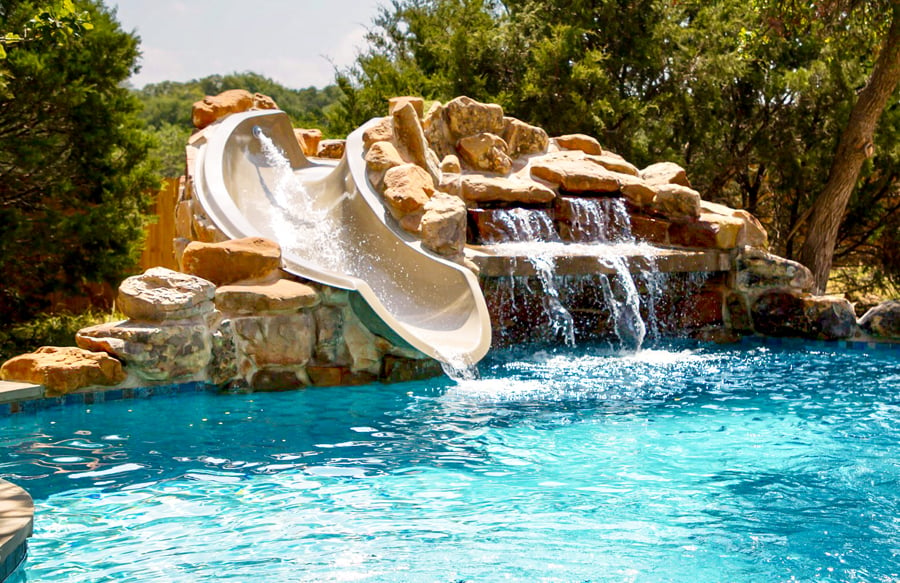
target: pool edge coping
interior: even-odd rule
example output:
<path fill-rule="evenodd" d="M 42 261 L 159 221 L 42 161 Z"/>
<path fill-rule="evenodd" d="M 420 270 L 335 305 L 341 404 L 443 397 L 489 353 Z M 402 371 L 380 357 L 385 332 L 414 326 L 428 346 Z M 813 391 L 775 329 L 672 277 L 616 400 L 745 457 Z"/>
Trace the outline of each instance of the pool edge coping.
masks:
<path fill-rule="evenodd" d="M 6 480 L 0 479 L 0 582 L 5 581 L 20 565 L 24 561 L 27 550 L 27 539 L 33 535 L 34 507 L 33 499 L 26 490 Z"/>

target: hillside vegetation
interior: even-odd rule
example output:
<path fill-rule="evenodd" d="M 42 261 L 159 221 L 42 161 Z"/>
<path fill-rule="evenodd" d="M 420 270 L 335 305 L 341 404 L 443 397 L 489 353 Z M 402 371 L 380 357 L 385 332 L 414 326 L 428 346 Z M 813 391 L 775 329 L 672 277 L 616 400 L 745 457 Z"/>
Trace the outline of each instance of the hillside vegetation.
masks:
<path fill-rule="evenodd" d="M 160 161 L 162 175 L 168 177 L 180 176 L 184 171 L 184 147 L 193 128 L 191 121 L 191 105 L 207 95 L 214 95 L 230 89 L 244 89 L 254 93 L 261 93 L 272 97 L 281 109 L 290 116 L 295 127 L 320 129 L 328 137 L 340 137 L 330 130 L 328 116 L 342 93 L 334 84 L 323 88 L 290 89 L 259 74 L 249 72 L 224 75 L 214 75 L 186 82 L 165 82 L 148 85 L 134 93 L 144 105 L 140 116 L 157 138 L 156 156 Z"/>

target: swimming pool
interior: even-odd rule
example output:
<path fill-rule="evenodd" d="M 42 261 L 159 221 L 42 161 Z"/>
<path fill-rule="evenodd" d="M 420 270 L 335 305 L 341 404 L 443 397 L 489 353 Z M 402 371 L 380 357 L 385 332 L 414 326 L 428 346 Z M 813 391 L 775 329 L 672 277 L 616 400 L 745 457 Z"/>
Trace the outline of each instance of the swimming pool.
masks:
<path fill-rule="evenodd" d="M 0 418 L 1 476 L 29 489 L 36 501 L 35 531 L 26 568 L 12 581 L 404 581 L 892 581 L 900 577 L 900 353 L 896 350 L 854 351 L 823 347 L 669 345 L 622 357 L 599 347 L 498 352 L 482 365 L 482 380 L 456 383 L 450 380 L 248 395 L 195 394 L 60 408 Z"/>

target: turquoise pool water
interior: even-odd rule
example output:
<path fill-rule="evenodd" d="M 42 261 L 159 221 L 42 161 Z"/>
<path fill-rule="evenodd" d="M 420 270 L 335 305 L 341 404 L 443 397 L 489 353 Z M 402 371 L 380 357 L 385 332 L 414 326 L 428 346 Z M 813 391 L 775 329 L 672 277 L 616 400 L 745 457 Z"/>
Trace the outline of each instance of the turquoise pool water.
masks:
<path fill-rule="evenodd" d="M 896 581 L 900 576 L 900 358 L 897 351 L 843 351 L 819 347 L 801 349 L 692 347 L 680 344 L 623 357 L 599 348 L 497 353 L 481 367 L 482 380 L 456 383 L 450 380 L 252 395 L 197 394 L 61 408 L 0 418 L 1 475 L 26 487 L 36 497 L 37 519 L 28 562 L 18 581 L 248 582 L 326 581 Z"/>

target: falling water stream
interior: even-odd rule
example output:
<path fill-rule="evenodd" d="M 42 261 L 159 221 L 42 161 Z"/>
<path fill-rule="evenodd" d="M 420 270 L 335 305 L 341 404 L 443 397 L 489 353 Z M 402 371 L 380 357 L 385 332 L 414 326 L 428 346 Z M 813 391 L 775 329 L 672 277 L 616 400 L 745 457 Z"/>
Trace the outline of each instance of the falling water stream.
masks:
<path fill-rule="evenodd" d="M 650 322 L 645 322 L 641 315 L 641 298 L 635 276 L 631 273 L 625 254 L 643 256 L 649 264 L 653 264 L 652 247 L 637 243 L 631 231 L 630 219 L 622 199 L 585 199 L 569 198 L 569 203 L 574 244 L 562 243 L 548 212 L 544 210 L 516 209 L 495 211 L 494 216 L 499 240 L 490 241 L 508 250 L 527 252 L 527 259 L 536 272 L 544 297 L 544 308 L 556 336 L 562 338 L 567 346 L 575 345 L 575 329 L 573 317 L 560 300 L 560 291 L 556 268 L 556 256 L 574 252 L 596 256 L 602 264 L 613 272 L 614 277 L 602 277 L 598 286 L 604 302 L 611 309 L 615 334 L 624 348 L 639 351 L 648 333 L 648 324 L 656 328 L 654 308 L 655 297 L 646 298 Z M 654 278 L 649 278 L 647 287 L 651 297 L 660 292 L 660 286 L 654 284 Z"/>

